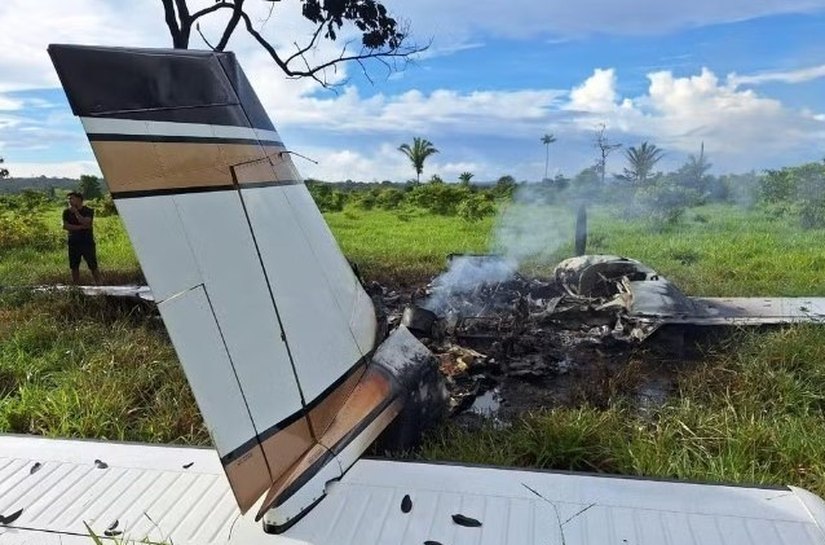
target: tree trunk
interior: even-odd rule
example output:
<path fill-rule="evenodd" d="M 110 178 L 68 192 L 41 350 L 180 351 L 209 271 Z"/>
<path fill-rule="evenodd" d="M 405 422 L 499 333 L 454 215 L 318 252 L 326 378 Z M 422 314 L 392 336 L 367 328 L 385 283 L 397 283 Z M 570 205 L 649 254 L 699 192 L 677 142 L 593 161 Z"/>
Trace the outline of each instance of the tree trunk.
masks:
<path fill-rule="evenodd" d="M 548 177 L 549 161 L 549 144 L 546 144 L 546 156 L 545 173 L 544 177 L 545 181 Z"/>
<path fill-rule="evenodd" d="M 577 213 L 575 240 L 575 256 L 581 256 L 586 253 L 587 239 L 587 211 L 586 204 L 580 204 Z"/>

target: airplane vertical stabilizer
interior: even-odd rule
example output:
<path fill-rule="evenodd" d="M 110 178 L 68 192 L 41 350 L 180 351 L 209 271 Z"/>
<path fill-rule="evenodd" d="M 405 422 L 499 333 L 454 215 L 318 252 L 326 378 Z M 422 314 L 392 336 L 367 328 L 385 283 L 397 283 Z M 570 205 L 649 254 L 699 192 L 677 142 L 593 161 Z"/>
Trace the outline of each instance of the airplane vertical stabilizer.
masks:
<path fill-rule="evenodd" d="M 296 491 L 311 473 L 340 476 L 342 468 L 322 439 L 332 428 L 352 432 L 377 407 L 388 407 L 395 392 L 390 380 L 369 370 L 367 362 L 376 344 L 376 319 L 372 302 L 346 260 L 303 183 L 280 138 L 232 53 L 179 50 L 149 50 L 53 45 L 48 48 L 74 113 L 79 116 L 126 228 L 242 510 L 247 510 L 270 488 Z"/>

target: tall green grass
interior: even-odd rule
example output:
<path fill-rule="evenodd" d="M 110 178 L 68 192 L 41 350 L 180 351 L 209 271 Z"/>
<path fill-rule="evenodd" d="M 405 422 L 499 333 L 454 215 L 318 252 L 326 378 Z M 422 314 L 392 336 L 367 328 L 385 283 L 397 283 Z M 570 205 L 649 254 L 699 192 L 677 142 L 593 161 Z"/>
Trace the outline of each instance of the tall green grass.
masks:
<path fill-rule="evenodd" d="M 630 221 L 616 217 L 611 209 L 599 208 L 591 211 L 588 252 L 621 254 L 641 260 L 673 280 L 689 294 L 713 296 L 778 296 L 825 295 L 825 229 L 801 231 L 795 218 L 771 217 L 763 213 L 725 205 L 710 205 L 689 210 L 680 223 L 666 228 L 640 220 Z M 501 251 L 495 231 L 496 219 L 490 217 L 471 224 L 456 217 L 434 215 L 419 211 L 350 210 L 325 214 L 327 221 L 347 257 L 357 263 L 366 277 L 394 282 L 420 281 L 444 268 L 446 255 L 455 252 Z M 66 282 L 69 277 L 65 247 L 46 252 L 24 248 L 0 251 L 0 286 Z M 98 252 L 106 283 L 141 282 L 143 278 L 127 235 L 117 216 L 96 219 Z M 570 210 L 549 206 L 533 216 L 547 214 L 547 226 L 532 218 L 526 228 L 532 232 L 553 228 L 563 241 L 552 241 L 557 248 L 546 256 L 545 264 L 550 265 L 572 254 L 573 216 Z M 52 226 L 59 231 L 59 209 L 55 208 Z M 570 232 L 559 231 L 566 221 Z"/>
<path fill-rule="evenodd" d="M 662 408 L 638 412 L 629 398 L 615 397 L 604 410 L 586 406 L 528 414 L 508 428 L 488 426 L 473 432 L 450 424 L 430 435 L 418 456 L 422 458 L 511 466 L 572 470 L 720 482 L 798 485 L 825 496 L 825 332 L 821 326 L 798 326 L 766 332 L 740 333 L 725 349 L 709 355 L 707 363 L 680 376 L 679 389 Z"/>
<path fill-rule="evenodd" d="M 65 245 L 56 249 L 43 251 L 31 247 L 8 250 L 0 249 L 0 286 L 15 286 L 45 283 L 68 283 L 70 279 L 67 250 Z M 95 218 L 95 235 L 99 259 L 105 282 L 110 284 L 139 282 L 143 280 L 137 260 L 124 227 L 118 216 Z M 53 211 L 41 215 L 59 236 L 65 237 L 60 226 L 62 208 L 55 207 Z M 91 283 L 91 278 L 83 263 L 81 269 L 84 281 Z"/>
<path fill-rule="evenodd" d="M 186 381 L 164 329 L 158 319 L 137 307 L 113 306 L 103 300 L 90 299 L 74 293 L 46 294 L 11 293 L 0 299 L 0 431 L 63 437 L 78 437 L 155 442 L 208 443 L 208 437 Z"/>

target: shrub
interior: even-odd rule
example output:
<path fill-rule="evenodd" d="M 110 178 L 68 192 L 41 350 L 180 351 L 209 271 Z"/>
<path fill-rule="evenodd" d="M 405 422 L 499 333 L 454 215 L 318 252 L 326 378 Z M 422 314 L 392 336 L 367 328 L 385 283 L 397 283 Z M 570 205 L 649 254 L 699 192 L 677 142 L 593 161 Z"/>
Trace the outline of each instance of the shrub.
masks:
<path fill-rule="evenodd" d="M 30 189 L 24 189 L 21 193 L 13 195 L 4 195 L 0 196 L 0 204 L 4 210 L 28 214 L 33 213 L 42 212 L 53 206 L 52 200 L 48 193 Z"/>
<path fill-rule="evenodd" d="M 49 250 L 59 248 L 64 238 L 57 232 L 49 229 L 44 221 L 29 214 L 17 214 L 0 216 L 0 252 L 18 248 L 33 248 L 39 250 Z"/>
<path fill-rule="evenodd" d="M 455 215 L 461 202 L 472 195 L 472 191 L 465 186 L 442 183 L 431 184 L 416 186 L 408 194 L 409 202 L 432 213 L 447 216 Z"/>
<path fill-rule="evenodd" d="M 393 210 L 400 207 L 404 200 L 404 192 L 400 190 L 391 188 L 380 190 L 376 198 L 376 203 L 378 207 L 387 210 Z"/>
<path fill-rule="evenodd" d="M 798 217 L 803 228 L 809 229 L 825 227 L 825 163 L 810 163 L 800 166 L 767 171 L 760 184 L 760 202 L 767 211 L 775 215 L 784 214 L 793 214 Z"/>
<path fill-rule="evenodd" d="M 477 221 L 485 217 L 494 215 L 496 212 L 496 208 L 492 201 L 484 195 L 479 193 L 475 193 L 464 199 L 457 207 L 457 215 L 466 221 L 471 222 Z"/>
<path fill-rule="evenodd" d="M 111 194 L 107 194 L 88 203 L 88 206 L 94 209 L 96 217 L 104 217 L 117 216 L 118 212 L 113 200 Z"/>
<path fill-rule="evenodd" d="M 678 223 L 687 208 L 694 205 L 699 199 L 698 191 L 679 185 L 673 184 L 669 178 L 664 176 L 658 176 L 649 184 L 637 189 L 633 205 L 634 215 L 645 216 L 655 224 L 672 225 Z"/>
<path fill-rule="evenodd" d="M 372 190 L 355 192 L 352 194 L 355 205 L 364 210 L 372 210 L 378 203 L 378 199 L 381 191 L 376 189 L 370 189 Z"/>
<path fill-rule="evenodd" d="M 491 190 L 492 194 L 498 199 L 502 199 L 507 200 L 512 199 L 517 187 L 517 183 L 513 177 L 509 175 L 505 175 L 500 178 Z"/>
<path fill-rule="evenodd" d="M 333 188 L 330 184 L 310 181 L 307 181 L 306 185 L 309 191 L 321 212 L 335 212 L 343 210 L 347 200 L 347 196 L 343 192 Z"/>

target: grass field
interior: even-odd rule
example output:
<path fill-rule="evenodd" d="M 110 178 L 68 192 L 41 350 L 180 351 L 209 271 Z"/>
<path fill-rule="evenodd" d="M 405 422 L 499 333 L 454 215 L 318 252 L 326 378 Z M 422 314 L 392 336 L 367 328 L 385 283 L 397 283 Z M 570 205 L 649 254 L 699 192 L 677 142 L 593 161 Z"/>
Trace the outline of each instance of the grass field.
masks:
<path fill-rule="evenodd" d="M 797 484 L 825 495 L 825 328 L 796 327 L 736 334 L 707 353 L 705 363 L 682 374 L 678 390 L 663 407 L 641 414 L 618 394 L 604 407 L 580 407 L 528 415 L 508 429 L 487 428 L 472 434 L 449 424 L 431 434 L 414 457 L 548 468 L 574 469 L 722 481 Z M 209 440 L 161 323 L 150 313 L 70 295 L 42 295 L 11 289 L 0 292 L 0 431 L 60 436 L 206 444 Z M 710 206 L 689 210 L 681 224 L 662 231 L 647 224 L 616 219 L 602 210 L 591 217 L 590 251 L 628 255 L 646 262 L 694 295 L 825 295 L 825 231 L 800 231 L 793 220 L 722 206 Z M 348 210 L 326 215 L 347 256 L 358 263 L 366 278 L 392 282 L 416 282 L 442 269 L 447 253 L 496 250 L 495 219 L 469 224 L 458 219 L 415 213 Z M 68 280 L 63 248 L 46 252 L 18 249 L 0 254 L 0 286 L 15 286 Z M 107 281 L 140 281 L 139 268 L 118 218 L 96 219 L 99 254 Z M 565 242 L 551 252 L 559 257 L 570 254 L 571 243 Z M 564 210 L 546 210 L 548 218 L 567 218 Z"/>

